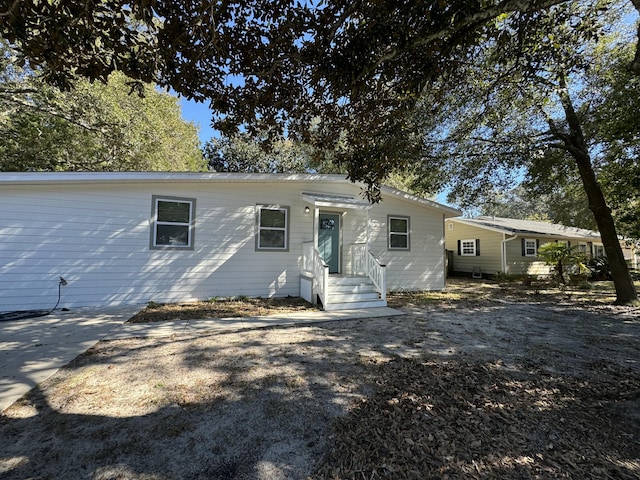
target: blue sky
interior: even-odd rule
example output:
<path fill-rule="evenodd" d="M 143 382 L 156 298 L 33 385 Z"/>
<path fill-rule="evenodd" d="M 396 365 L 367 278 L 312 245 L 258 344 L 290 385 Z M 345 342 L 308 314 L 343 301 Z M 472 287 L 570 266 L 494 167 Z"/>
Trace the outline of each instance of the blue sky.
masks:
<path fill-rule="evenodd" d="M 211 126 L 211 121 L 212 115 L 208 103 L 197 103 L 193 101 L 190 101 L 183 97 L 180 97 L 180 103 L 182 110 L 182 117 L 186 120 L 194 123 L 199 126 L 199 137 L 202 145 L 214 136 L 218 136 L 215 130 Z"/>
<path fill-rule="evenodd" d="M 208 103 L 199 103 L 180 97 L 179 99 L 182 110 L 182 116 L 184 120 L 192 122 L 199 126 L 199 137 L 202 145 L 215 136 L 219 136 L 218 132 L 211 127 L 211 123 L 212 113 L 209 108 Z M 446 193 L 443 192 L 437 196 L 436 200 L 441 203 L 446 204 Z"/>

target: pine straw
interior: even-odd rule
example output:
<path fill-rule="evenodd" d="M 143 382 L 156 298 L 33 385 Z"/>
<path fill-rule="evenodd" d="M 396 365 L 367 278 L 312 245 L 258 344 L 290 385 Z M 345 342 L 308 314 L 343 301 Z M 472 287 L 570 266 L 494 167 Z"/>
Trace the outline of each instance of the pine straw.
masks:
<path fill-rule="evenodd" d="M 142 323 L 166 321 L 217 318 L 260 316 L 309 310 L 318 310 L 317 306 L 309 303 L 298 297 L 270 298 L 266 299 L 260 298 L 233 297 L 229 298 L 214 299 L 210 301 L 183 303 L 151 303 L 144 309 L 128 320 L 128 323 Z"/>
<path fill-rule="evenodd" d="M 508 369 L 500 363 L 481 363 L 462 360 L 458 361 L 399 359 L 378 366 L 377 392 L 360 403 L 349 415 L 338 420 L 334 427 L 334 444 L 313 479 L 528 479 L 533 478 L 640 479 L 640 425 L 637 414 L 640 403 L 640 374 L 607 365 L 594 365 L 589 380 L 550 374 L 546 372 Z"/>

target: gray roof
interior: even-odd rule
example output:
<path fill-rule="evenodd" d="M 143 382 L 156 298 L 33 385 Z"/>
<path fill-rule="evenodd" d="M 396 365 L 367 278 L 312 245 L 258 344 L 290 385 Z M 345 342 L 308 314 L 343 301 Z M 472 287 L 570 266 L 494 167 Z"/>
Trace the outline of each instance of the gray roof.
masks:
<path fill-rule="evenodd" d="M 565 238 L 574 238 L 588 240 L 600 240 L 600 234 L 595 231 L 546 222 L 486 216 L 481 216 L 473 219 L 461 218 L 452 219 L 454 221 L 512 235 L 523 236 L 529 235 L 534 236 Z"/>

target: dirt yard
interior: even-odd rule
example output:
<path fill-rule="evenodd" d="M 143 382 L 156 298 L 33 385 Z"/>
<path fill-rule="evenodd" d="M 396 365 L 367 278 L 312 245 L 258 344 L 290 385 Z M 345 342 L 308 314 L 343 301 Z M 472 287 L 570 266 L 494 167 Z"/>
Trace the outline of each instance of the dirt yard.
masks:
<path fill-rule="evenodd" d="M 129 479 L 528 479 L 640 479 L 640 309 L 613 305 L 606 287 L 590 291 L 531 289 L 485 282 L 455 281 L 445 293 L 395 295 L 389 300 L 406 315 L 214 334 L 101 342 L 4 412 L 0 419 L 0 479 L 48 478 Z"/>

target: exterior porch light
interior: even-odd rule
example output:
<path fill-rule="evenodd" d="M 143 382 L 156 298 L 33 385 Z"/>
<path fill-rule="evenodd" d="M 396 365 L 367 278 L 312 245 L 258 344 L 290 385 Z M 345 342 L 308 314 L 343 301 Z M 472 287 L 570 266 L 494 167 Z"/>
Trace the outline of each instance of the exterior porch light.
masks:
<path fill-rule="evenodd" d="M 307 214 L 311 211 L 310 210 L 309 206 L 305 206 L 304 210 L 305 214 Z"/>

